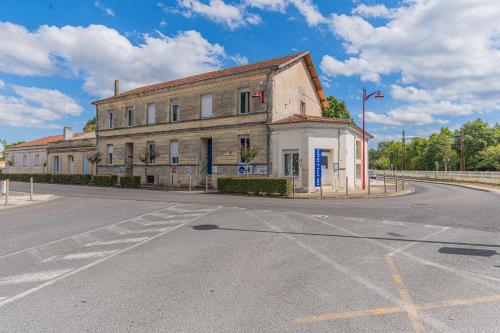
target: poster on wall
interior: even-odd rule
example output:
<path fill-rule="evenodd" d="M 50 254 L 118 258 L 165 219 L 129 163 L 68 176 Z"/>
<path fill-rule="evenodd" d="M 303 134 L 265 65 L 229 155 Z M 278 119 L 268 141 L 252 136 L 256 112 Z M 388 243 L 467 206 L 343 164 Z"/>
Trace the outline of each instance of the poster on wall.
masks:
<path fill-rule="evenodd" d="M 322 154 L 322 150 L 317 148 L 316 148 L 314 152 L 314 159 L 315 171 L 314 175 L 315 175 L 314 180 L 316 188 L 321 186 L 321 174 L 322 170 L 321 168 Z"/>

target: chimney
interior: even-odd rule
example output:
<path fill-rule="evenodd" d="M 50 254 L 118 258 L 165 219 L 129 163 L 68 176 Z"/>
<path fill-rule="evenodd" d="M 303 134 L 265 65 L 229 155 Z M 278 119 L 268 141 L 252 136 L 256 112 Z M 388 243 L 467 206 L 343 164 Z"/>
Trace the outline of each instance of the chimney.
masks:
<path fill-rule="evenodd" d="M 119 80 L 115 80 L 114 83 L 114 96 L 118 96 L 119 94 Z"/>
<path fill-rule="evenodd" d="M 72 129 L 71 127 L 65 126 L 63 132 L 64 140 L 68 140 L 72 139 L 73 135 Z"/>

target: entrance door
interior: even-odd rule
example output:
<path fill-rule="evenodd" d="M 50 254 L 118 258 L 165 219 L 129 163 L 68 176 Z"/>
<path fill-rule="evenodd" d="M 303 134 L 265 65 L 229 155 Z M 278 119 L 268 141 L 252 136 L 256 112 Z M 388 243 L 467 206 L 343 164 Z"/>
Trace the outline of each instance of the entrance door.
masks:
<path fill-rule="evenodd" d="M 332 185 L 332 171 L 333 173 L 332 167 L 333 167 L 331 151 L 327 150 L 323 150 L 322 153 L 322 158 L 321 165 L 322 173 L 321 175 L 322 185 Z"/>
<path fill-rule="evenodd" d="M 211 139 L 207 139 L 207 174 L 211 175 L 212 173 L 212 139 L 210 138 Z"/>

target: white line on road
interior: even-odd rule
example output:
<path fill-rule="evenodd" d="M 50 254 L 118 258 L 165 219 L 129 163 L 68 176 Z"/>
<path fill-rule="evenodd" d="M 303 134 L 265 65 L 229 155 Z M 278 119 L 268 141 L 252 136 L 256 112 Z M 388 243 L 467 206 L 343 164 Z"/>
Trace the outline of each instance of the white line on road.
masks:
<path fill-rule="evenodd" d="M 115 244 L 132 243 L 139 242 L 144 240 L 148 238 L 149 237 L 135 237 L 137 238 L 118 239 L 106 241 L 99 241 L 85 244 L 84 246 L 87 247 L 95 246 L 110 245 Z"/>
<path fill-rule="evenodd" d="M 384 220 L 380 222 L 383 224 L 390 225 L 403 226 L 404 224 L 403 222 L 387 220 Z"/>
<path fill-rule="evenodd" d="M 63 270 L 57 270 L 45 271 L 34 273 L 29 273 L 12 276 L 4 277 L 0 277 L 0 286 L 5 285 L 12 285 L 26 283 L 30 283 L 50 280 L 62 275 L 72 270 L 73 269 L 65 269 Z"/>
<path fill-rule="evenodd" d="M 183 220 L 165 221 L 152 221 L 139 223 L 144 226 L 166 225 L 170 225 L 178 223 L 182 223 L 186 221 L 186 219 L 181 219 Z"/>
<path fill-rule="evenodd" d="M 182 224 L 178 225 L 145 240 L 118 251 L 106 257 L 102 258 L 56 277 L 37 286 L 14 296 L 12 296 L 4 300 L 0 301 L 0 308 L 15 301 L 45 288 L 54 284 L 59 281 L 95 266 L 112 258 L 144 244 L 164 235 L 177 229 L 183 226 L 207 215 L 221 208 L 221 206 L 216 206 L 211 210 Z"/>
<path fill-rule="evenodd" d="M 118 251 L 119 250 L 109 250 L 111 251 L 106 251 L 86 252 L 69 254 L 62 257 L 60 258 L 63 260 L 70 260 L 87 259 L 102 258 L 110 255 Z"/>

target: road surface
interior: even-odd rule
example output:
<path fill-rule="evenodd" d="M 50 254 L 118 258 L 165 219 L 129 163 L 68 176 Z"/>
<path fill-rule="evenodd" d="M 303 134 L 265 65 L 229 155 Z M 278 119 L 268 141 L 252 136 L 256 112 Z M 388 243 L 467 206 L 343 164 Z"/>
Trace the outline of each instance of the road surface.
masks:
<path fill-rule="evenodd" d="M 0 210 L 0 332 L 352 332 L 497 332 L 500 325 L 500 195 L 454 186 L 415 183 L 416 193 L 407 196 L 375 199 L 301 200 L 208 194 L 195 194 L 78 186 L 35 184 L 37 193 L 54 193 L 56 198 L 44 203 Z M 26 191 L 26 184 L 12 183 L 12 190 Z"/>

